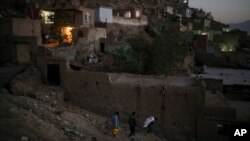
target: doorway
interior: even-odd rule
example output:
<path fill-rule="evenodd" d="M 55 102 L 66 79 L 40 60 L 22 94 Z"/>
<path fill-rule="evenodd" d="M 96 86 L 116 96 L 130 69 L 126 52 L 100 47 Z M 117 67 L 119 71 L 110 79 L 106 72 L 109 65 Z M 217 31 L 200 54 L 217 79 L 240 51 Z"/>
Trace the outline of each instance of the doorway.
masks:
<path fill-rule="evenodd" d="M 30 46 L 27 44 L 16 44 L 17 58 L 17 62 L 20 64 L 29 64 L 31 60 Z"/>
<path fill-rule="evenodd" d="M 100 43 L 100 49 L 101 53 L 105 53 L 105 44 L 104 43 Z"/>
<path fill-rule="evenodd" d="M 49 84 L 52 85 L 58 85 L 56 86 L 60 85 L 60 69 L 59 64 L 47 64 L 47 79 Z"/>

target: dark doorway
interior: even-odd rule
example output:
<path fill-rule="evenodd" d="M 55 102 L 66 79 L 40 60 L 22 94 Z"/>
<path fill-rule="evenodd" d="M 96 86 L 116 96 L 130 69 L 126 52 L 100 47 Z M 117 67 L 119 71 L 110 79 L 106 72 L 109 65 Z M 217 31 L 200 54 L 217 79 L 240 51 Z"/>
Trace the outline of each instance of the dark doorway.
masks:
<path fill-rule="evenodd" d="M 100 49 L 101 53 L 105 53 L 105 44 L 104 43 L 100 43 Z"/>
<path fill-rule="evenodd" d="M 47 64 L 47 79 L 50 85 L 60 85 L 60 75 L 59 64 Z"/>

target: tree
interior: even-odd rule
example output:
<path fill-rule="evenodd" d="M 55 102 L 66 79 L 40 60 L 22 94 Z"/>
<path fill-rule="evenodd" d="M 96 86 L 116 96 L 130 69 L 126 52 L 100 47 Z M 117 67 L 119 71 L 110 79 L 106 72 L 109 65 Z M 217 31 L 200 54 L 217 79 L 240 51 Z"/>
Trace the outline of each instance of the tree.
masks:
<path fill-rule="evenodd" d="M 171 26 L 166 27 L 168 28 L 164 28 L 162 34 L 154 38 L 152 43 L 146 39 L 142 37 L 136 37 L 128 39 L 128 45 L 117 50 L 114 55 L 114 65 L 119 71 L 132 73 L 151 74 L 168 74 L 174 71 L 179 66 L 178 62 L 183 59 L 185 53 L 185 49 L 182 47 L 179 32 L 176 27 Z"/>
<path fill-rule="evenodd" d="M 152 47 L 151 67 L 152 67 L 151 73 L 158 74 L 168 74 L 172 72 L 175 68 L 177 62 L 183 59 L 183 57 L 185 53 L 185 49 L 182 47 L 181 42 L 180 34 L 178 30 L 178 29 L 173 26 L 165 26 L 165 28 L 160 36 L 156 37 L 153 42 Z"/>
<path fill-rule="evenodd" d="M 126 41 L 129 43 L 125 45 L 118 49 L 113 53 L 114 61 L 114 65 L 117 69 L 120 72 L 139 73 L 144 73 L 146 68 L 146 64 L 145 63 L 149 56 L 148 57 L 147 49 L 150 45 L 149 41 L 148 41 L 144 38 L 140 37 L 136 37 L 134 38 L 130 38 Z"/>

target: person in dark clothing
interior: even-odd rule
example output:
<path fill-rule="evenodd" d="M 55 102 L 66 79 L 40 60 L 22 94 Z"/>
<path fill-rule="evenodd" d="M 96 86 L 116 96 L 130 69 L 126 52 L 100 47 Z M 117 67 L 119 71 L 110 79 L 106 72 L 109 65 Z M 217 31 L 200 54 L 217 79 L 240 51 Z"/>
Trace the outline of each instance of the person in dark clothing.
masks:
<path fill-rule="evenodd" d="M 129 137 L 134 136 L 135 136 L 135 128 L 137 125 L 135 117 L 135 114 L 137 113 L 133 112 L 132 113 L 129 117 L 129 121 L 128 121 L 130 128 L 130 132 Z"/>
<path fill-rule="evenodd" d="M 155 121 L 152 121 L 152 123 L 151 121 L 147 127 L 147 134 L 151 134 L 152 132 L 152 127 L 155 125 Z"/>

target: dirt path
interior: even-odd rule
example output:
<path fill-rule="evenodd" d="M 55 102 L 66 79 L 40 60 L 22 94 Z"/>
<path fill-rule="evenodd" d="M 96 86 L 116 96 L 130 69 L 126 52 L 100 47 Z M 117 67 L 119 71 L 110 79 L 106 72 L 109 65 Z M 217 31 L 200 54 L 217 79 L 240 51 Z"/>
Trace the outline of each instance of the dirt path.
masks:
<path fill-rule="evenodd" d="M 39 72 L 35 68 L 29 69 L 22 74 L 17 76 L 11 83 L 10 90 L 0 89 L 0 140 L 7 141 L 49 141 L 94 141 L 93 136 L 99 141 L 129 141 L 132 139 L 128 137 L 129 131 L 128 126 L 124 123 L 122 123 L 122 131 L 119 137 L 116 138 L 111 135 L 111 119 L 76 107 L 69 103 L 65 103 L 63 100 L 63 96 L 64 92 L 63 89 L 46 85 L 41 82 Z M 161 141 L 161 139 L 153 135 L 151 136 L 147 136 L 142 131 L 133 138 L 134 141 Z"/>

